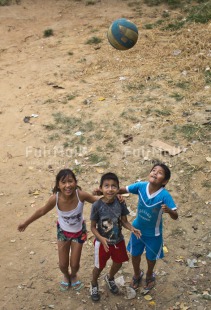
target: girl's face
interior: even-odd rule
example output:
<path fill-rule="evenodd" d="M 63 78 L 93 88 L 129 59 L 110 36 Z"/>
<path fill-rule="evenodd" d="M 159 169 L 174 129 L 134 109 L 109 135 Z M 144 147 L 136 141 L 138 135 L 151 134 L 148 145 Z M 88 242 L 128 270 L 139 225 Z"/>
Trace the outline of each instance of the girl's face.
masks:
<path fill-rule="evenodd" d="M 69 175 L 64 178 L 59 180 L 58 189 L 59 187 L 60 191 L 65 195 L 69 195 L 68 196 L 74 193 L 77 187 L 77 183 L 74 178 L 70 175 Z"/>
<path fill-rule="evenodd" d="M 159 166 L 155 166 L 152 170 L 149 175 L 149 182 L 152 184 L 158 185 L 162 186 L 167 184 L 168 180 L 165 180 L 165 172 L 163 168 Z"/>

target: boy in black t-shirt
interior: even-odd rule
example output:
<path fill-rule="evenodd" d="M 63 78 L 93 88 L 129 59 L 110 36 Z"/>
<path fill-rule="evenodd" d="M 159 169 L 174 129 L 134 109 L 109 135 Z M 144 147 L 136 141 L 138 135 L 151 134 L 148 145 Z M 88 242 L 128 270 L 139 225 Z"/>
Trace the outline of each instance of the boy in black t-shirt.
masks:
<path fill-rule="evenodd" d="M 90 218 L 91 220 L 91 230 L 96 238 L 94 243 L 95 249 L 95 266 L 93 270 L 93 274 L 91 284 L 91 297 L 93 301 L 98 301 L 100 298 L 98 286 L 98 277 L 106 265 L 108 259 L 112 258 L 112 265 L 108 275 L 106 275 L 105 280 L 110 290 L 113 294 L 117 294 L 119 290 L 115 282 L 114 277 L 121 267 L 123 262 L 128 261 L 128 257 L 124 240 L 122 233 L 122 226 L 134 233 L 138 239 L 140 236 L 140 231 L 132 226 L 127 219 L 129 212 L 125 203 L 120 203 L 116 196 L 117 196 L 119 189 L 119 181 L 117 176 L 113 173 L 107 173 L 102 176 L 100 183 L 100 189 L 104 196 L 93 204 Z"/>

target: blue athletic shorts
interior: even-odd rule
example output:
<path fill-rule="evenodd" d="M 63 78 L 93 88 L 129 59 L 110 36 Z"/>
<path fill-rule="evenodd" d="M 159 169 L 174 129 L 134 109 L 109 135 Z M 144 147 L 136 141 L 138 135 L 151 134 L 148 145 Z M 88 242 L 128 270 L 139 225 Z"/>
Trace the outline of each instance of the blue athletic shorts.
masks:
<path fill-rule="evenodd" d="M 129 242 L 127 246 L 127 251 L 133 256 L 138 256 L 143 254 L 144 250 L 146 250 L 146 258 L 153 261 L 164 257 L 163 248 L 163 240 L 162 235 L 158 236 L 151 237 L 143 236 L 139 239 L 133 234 L 132 233 Z"/>

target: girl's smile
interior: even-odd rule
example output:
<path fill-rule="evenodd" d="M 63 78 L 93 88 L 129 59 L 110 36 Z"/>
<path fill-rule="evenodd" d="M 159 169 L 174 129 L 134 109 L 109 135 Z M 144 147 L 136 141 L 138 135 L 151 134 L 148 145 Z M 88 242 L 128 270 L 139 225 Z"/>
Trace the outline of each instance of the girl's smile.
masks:
<path fill-rule="evenodd" d="M 65 177 L 66 178 L 60 180 L 59 182 L 59 186 L 58 186 L 61 192 L 67 195 L 70 195 L 76 190 L 77 184 L 74 179 L 70 176 L 69 176 Z"/>

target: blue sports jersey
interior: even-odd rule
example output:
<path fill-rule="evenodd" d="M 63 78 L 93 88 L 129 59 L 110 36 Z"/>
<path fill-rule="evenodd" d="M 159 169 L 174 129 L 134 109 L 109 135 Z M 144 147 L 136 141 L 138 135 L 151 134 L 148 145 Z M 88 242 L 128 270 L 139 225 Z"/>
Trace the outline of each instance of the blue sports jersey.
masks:
<path fill-rule="evenodd" d="M 154 236 L 159 236 L 162 232 L 162 213 L 163 213 L 161 205 L 165 204 L 173 210 L 176 210 L 177 208 L 173 199 L 168 191 L 163 187 L 156 192 L 151 195 L 150 196 L 148 188 L 149 186 L 149 182 L 137 182 L 126 187 L 127 191 L 133 194 L 137 194 L 139 197 L 137 209 L 137 213 L 136 217 L 133 222 L 133 226 L 141 230 L 142 235 L 151 237 Z"/>

